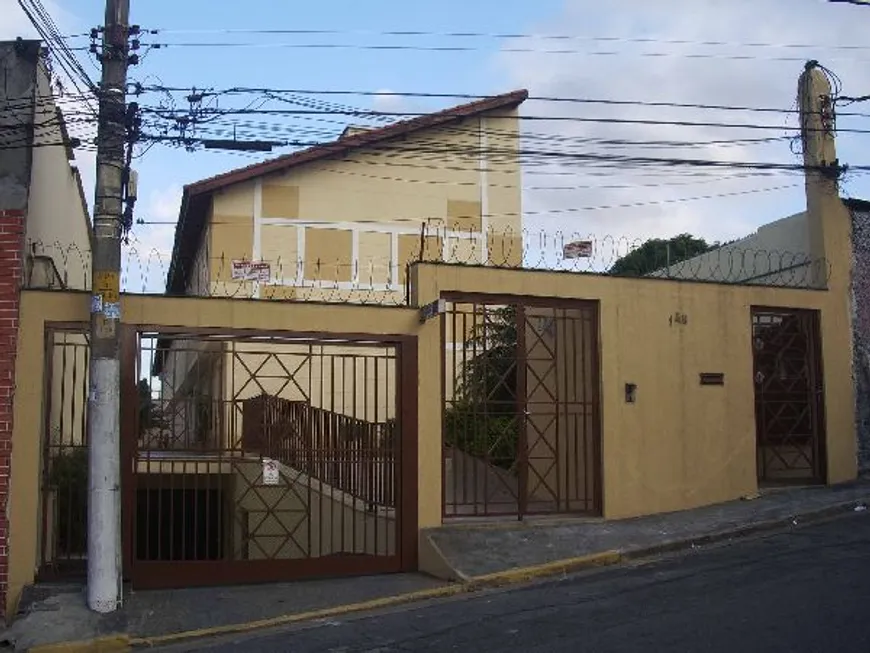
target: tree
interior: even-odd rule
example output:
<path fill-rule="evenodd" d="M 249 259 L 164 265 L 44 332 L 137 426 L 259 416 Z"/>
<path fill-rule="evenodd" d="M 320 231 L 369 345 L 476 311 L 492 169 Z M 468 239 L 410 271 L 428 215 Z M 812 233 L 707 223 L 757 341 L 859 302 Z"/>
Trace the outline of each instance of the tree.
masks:
<path fill-rule="evenodd" d="M 490 463 L 508 469 L 513 467 L 517 457 L 519 437 L 519 423 L 517 413 L 517 323 L 515 305 L 495 308 L 486 307 L 483 321 L 476 325 L 470 336 L 463 344 L 466 355 L 461 362 L 461 368 L 455 370 L 456 382 L 453 396 L 445 416 L 445 443 L 475 457 L 487 459 Z"/>
<path fill-rule="evenodd" d="M 697 238 L 689 234 L 685 233 L 668 239 L 649 239 L 638 248 L 619 258 L 608 270 L 608 274 L 620 276 L 642 276 L 692 258 L 716 248 L 718 244 L 710 245 L 702 238 Z"/>

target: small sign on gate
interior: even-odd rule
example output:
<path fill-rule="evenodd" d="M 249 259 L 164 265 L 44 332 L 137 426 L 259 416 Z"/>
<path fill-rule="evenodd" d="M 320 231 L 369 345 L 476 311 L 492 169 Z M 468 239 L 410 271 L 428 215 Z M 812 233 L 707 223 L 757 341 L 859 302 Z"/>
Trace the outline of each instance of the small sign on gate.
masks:
<path fill-rule="evenodd" d="M 278 485 L 280 482 L 280 473 L 277 461 L 267 458 L 263 458 L 263 485 Z"/>

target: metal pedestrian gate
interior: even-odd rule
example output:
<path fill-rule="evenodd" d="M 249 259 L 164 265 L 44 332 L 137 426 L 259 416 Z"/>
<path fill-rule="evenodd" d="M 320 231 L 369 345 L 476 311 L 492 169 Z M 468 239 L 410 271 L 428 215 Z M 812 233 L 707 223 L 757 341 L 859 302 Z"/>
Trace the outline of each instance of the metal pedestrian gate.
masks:
<path fill-rule="evenodd" d="M 90 350 L 87 324 L 50 325 L 45 332 L 45 380 L 43 401 L 44 425 L 42 448 L 40 555 L 38 579 L 49 581 L 61 578 L 84 577 L 86 571 L 88 475 L 87 418 L 88 367 Z"/>
<path fill-rule="evenodd" d="M 821 345 L 818 312 L 809 310 L 753 307 L 751 314 L 752 323 L 758 479 L 763 483 L 823 483 L 825 478 L 824 391 L 821 364 Z"/>
<path fill-rule="evenodd" d="M 553 513 L 601 514 L 598 306 L 596 302 L 487 295 L 447 295 L 446 311 L 442 317 L 443 369 L 443 513 L 444 517 L 513 516 Z"/>
<path fill-rule="evenodd" d="M 303 334 L 160 330 L 127 331 L 124 338 L 123 460 L 125 571 L 135 587 L 148 588 L 285 580 L 324 575 L 363 574 L 409 570 L 416 567 L 416 401 L 409 378 L 416 379 L 416 352 L 412 339 L 374 339 L 363 336 L 326 337 L 321 334 Z"/>

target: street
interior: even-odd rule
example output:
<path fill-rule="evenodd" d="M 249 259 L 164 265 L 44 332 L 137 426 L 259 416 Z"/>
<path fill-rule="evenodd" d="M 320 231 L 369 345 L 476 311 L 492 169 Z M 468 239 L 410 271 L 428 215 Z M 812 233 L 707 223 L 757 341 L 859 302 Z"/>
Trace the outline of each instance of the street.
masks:
<path fill-rule="evenodd" d="M 870 615 L 866 598 L 870 597 L 870 518 L 866 512 L 788 532 L 690 553 L 645 564 L 597 571 L 539 584 L 403 608 L 385 613 L 353 616 L 289 629 L 237 636 L 164 648 L 165 653 L 172 651 L 332 653 L 414 651 L 589 651 L 615 653 L 640 651 L 775 652 L 804 653 L 870 651 Z"/>

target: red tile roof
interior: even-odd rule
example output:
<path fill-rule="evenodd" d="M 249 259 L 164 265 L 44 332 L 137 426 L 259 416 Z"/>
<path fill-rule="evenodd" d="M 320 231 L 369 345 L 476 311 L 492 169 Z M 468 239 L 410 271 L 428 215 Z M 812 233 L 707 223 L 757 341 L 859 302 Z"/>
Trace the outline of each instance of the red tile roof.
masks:
<path fill-rule="evenodd" d="M 266 161 L 229 171 L 185 186 L 175 237 L 172 259 L 167 281 L 167 293 L 183 293 L 191 271 L 192 262 L 204 228 L 211 195 L 214 191 L 268 174 L 283 171 L 299 165 L 347 153 L 421 130 L 439 126 L 491 111 L 516 107 L 528 98 L 528 90 L 519 90 L 509 93 L 490 97 L 378 128 L 343 137 L 335 141 L 295 152 Z"/>

